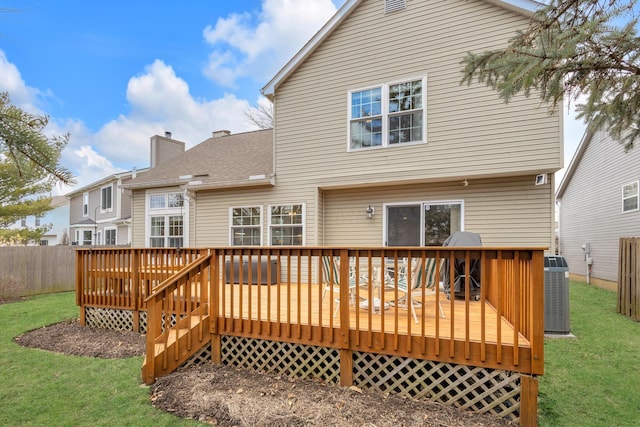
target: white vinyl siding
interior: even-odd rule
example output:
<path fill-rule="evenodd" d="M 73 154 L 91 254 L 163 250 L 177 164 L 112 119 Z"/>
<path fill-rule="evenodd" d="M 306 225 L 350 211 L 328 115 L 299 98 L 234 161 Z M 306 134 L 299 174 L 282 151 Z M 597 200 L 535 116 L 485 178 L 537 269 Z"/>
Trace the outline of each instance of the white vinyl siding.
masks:
<path fill-rule="evenodd" d="M 560 254 L 566 257 L 571 273 L 586 277 L 586 266 L 582 245 L 589 241 L 593 260 L 591 278 L 617 282 L 618 278 L 618 266 L 619 238 L 624 237 L 640 236 L 640 210 L 622 212 L 622 187 L 637 181 L 640 174 L 640 150 L 635 148 L 627 152 L 618 142 L 613 140 L 603 132 L 597 132 L 593 136 L 559 198 L 559 232 Z"/>
<path fill-rule="evenodd" d="M 458 181 L 426 185 L 418 184 L 377 187 L 369 189 L 340 189 L 324 191 L 324 240 L 318 244 L 329 246 L 376 246 L 385 245 L 386 239 L 384 206 L 434 203 L 461 203 L 462 229 L 480 234 L 484 246 L 549 247 L 551 239 L 551 225 L 553 221 L 552 185 L 535 186 L 535 175 L 500 179 L 474 180 L 466 188 Z M 372 219 L 368 219 L 364 211 L 368 205 L 374 206 L 375 212 Z"/>
<path fill-rule="evenodd" d="M 503 46 L 518 29 L 528 26 L 528 19 L 486 2 L 465 2 L 443 3 L 412 2 L 407 13 L 382 14 L 380 2 L 364 1 L 276 91 L 277 105 L 275 112 L 276 163 L 278 183 L 297 180 L 298 186 L 313 182 L 319 187 L 388 184 L 400 181 L 462 179 L 466 176 L 497 177 L 503 175 L 535 174 L 562 167 L 561 121 L 557 112 L 551 115 L 536 97 L 516 97 L 507 105 L 489 88 L 478 84 L 460 85 L 460 61 L 468 51 L 482 51 Z M 401 144 L 389 150 L 345 150 L 345 141 L 349 141 L 349 91 L 376 87 L 382 83 L 411 81 L 416 76 L 428 76 L 425 82 L 425 144 Z M 412 28 L 410 38 L 397 28 Z"/>

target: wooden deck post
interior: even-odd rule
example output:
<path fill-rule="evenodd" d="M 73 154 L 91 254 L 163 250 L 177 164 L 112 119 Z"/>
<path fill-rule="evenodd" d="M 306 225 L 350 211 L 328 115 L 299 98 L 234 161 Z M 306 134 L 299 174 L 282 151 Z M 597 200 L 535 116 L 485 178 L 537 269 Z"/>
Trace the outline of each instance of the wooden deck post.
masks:
<path fill-rule="evenodd" d="M 525 427 L 536 427 L 538 422 L 537 420 L 538 398 L 538 377 L 522 374 L 521 377 L 521 388 L 520 411 L 520 426 Z"/>
<path fill-rule="evenodd" d="M 142 294 L 140 290 L 139 261 L 139 256 L 138 251 L 134 249 L 130 254 L 130 281 L 133 293 L 134 302 L 133 317 L 133 332 L 140 332 L 140 311 L 142 307 Z"/>
<path fill-rule="evenodd" d="M 208 307 L 210 318 L 211 348 L 211 362 L 215 364 L 222 364 L 221 349 L 221 337 L 219 333 L 219 326 L 218 322 L 219 310 L 220 288 L 220 261 L 218 251 L 214 249 L 210 250 L 211 255 L 209 281 L 209 305 Z"/>
<path fill-rule="evenodd" d="M 340 353 L 340 384 L 343 386 L 351 386 L 353 374 L 352 352 L 350 348 L 350 316 L 349 312 L 350 306 L 349 273 L 349 258 L 347 249 L 341 249 L 340 254 L 339 273 L 340 277 L 339 281 L 341 285 L 339 290 L 340 306 L 339 304 L 340 318 L 340 342 L 341 346 Z"/>

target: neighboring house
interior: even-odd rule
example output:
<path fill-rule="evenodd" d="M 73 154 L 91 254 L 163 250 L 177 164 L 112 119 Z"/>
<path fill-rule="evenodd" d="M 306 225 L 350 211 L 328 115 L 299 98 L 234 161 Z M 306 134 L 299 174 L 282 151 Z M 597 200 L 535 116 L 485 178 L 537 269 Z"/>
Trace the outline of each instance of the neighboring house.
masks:
<path fill-rule="evenodd" d="M 53 196 L 51 204 L 54 208 L 45 214 L 41 219 L 41 224 L 51 224 L 51 228 L 40 240 L 39 244 L 51 246 L 63 244 L 64 234 L 67 233 L 67 242 L 70 242 L 69 227 L 69 200 L 64 196 Z"/>
<path fill-rule="evenodd" d="M 517 30 L 527 26 L 537 3 L 529 1 L 409 1 L 349 0 L 262 90 L 274 103 L 274 130 L 214 137 L 124 185 L 133 193 L 133 246 L 296 245 L 440 245 L 455 229 L 478 232 L 486 246 L 554 247 L 554 172 L 563 167 L 562 122 L 558 113 L 551 114 L 538 98 L 516 97 L 506 105 L 493 90 L 481 84 L 461 85 L 461 60 L 468 51 L 478 52 L 504 46 Z"/>
<path fill-rule="evenodd" d="M 610 137 L 605 131 L 593 132 L 587 131 L 583 137 L 561 183 L 556 193 L 559 209 L 559 252 L 567 259 L 570 271 L 577 279 L 590 281 L 612 289 L 617 289 L 619 257 L 619 237 L 640 237 L 640 151 L 637 147 L 626 152 L 621 144 Z M 591 264 L 588 269 L 588 258 Z"/>
<path fill-rule="evenodd" d="M 41 237 L 40 241 L 27 243 L 30 246 L 40 245 L 45 246 L 50 246 L 62 244 L 63 236 L 66 231 L 68 234 L 69 222 L 69 202 L 65 196 L 53 196 L 51 200 L 52 209 L 41 216 L 29 216 L 22 219 L 13 224 L 11 228 L 16 229 L 27 227 L 31 229 L 48 225 L 52 227 Z"/>
<path fill-rule="evenodd" d="M 129 171 L 115 174 L 76 190 L 66 195 L 69 200 L 69 239 L 72 245 L 131 245 L 131 195 L 122 189 L 120 186 L 139 174 L 143 174 L 147 169 L 135 171 Z"/>

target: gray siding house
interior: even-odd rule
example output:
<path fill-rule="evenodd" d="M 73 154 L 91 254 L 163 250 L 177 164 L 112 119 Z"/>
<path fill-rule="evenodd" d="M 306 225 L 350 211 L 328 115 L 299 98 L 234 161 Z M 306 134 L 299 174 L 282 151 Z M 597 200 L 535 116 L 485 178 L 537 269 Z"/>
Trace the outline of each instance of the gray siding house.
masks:
<path fill-rule="evenodd" d="M 503 47 L 517 30 L 527 26 L 537 2 L 486 0 L 439 2 L 420 0 L 397 2 L 373 0 L 348 0 L 329 21 L 263 88 L 263 94 L 274 102 L 274 131 L 221 136 L 218 142 L 205 142 L 212 152 L 196 156 L 209 162 L 197 161 L 189 152 L 208 149 L 196 147 L 173 159 L 172 168 L 162 167 L 125 185 L 133 193 L 133 246 L 177 245 L 175 233 L 181 233 L 184 246 L 257 245 L 414 245 L 418 246 L 441 245 L 449 234 L 459 229 L 480 233 L 484 245 L 545 247 L 554 250 L 555 200 L 554 172 L 563 167 L 562 120 L 557 113 L 550 115 L 537 98 L 517 97 L 506 105 L 492 89 L 479 84 L 461 85 L 461 60 L 467 52 Z M 249 149 L 230 152 L 219 148 L 241 139 L 269 150 Z M 270 162 L 263 166 L 257 159 Z"/>
<path fill-rule="evenodd" d="M 579 146 L 556 193 L 559 210 L 559 253 L 566 257 L 572 275 L 577 279 L 591 282 L 612 289 L 617 286 L 618 274 L 619 237 L 640 237 L 640 201 L 639 197 L 640 163 L 640 149 L 636 148 L 626 152 L 621 144 L 613 140 L 604 130 L 595 133 L 587 131 L 583 137 Z"/>
<path fill-rule="evenodd" d="M 122 185 L 138 175 L 146 173 L 147 168 L 137 171 L 128 171 L 112 175 L 71 192 L 66 196 L 69 200 L 69 238 L 72 245 L 131 245 L 131 194 L 122 190 Z"/>

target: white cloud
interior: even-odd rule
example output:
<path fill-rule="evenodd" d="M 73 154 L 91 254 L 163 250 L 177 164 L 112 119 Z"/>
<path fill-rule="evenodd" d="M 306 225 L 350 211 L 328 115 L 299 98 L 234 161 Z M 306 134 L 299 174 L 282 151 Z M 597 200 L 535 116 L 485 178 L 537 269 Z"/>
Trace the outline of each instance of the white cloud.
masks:
<path fill-rule="evenodd" d="M 8 92 L 13 104 L 22 109 L 33 114 L 42 114 L 41 110 L 37 107 L 38 97 L 42 94 L 38 89 L 30 87 L 24 82 L 18 69 L 13 63 L 9 62 L 4 51 L 0 50 L 0 76 L 3 76 L 0 80 L 0 92 Z"/>
<path fill-rule="evenodd" d="M 246 119 L 244 112 L 251 107 L 249 102 L 228 94 L 217 100 L 195 100 L 189 92 L 188 84 L 174 73 L 174 69 L 157 59 L 153 64 L 147 66 L 144 73 L 130 79 L 127 89 L 127 97 L 131 110 L 128 115 L 122 115 L 104 125 L 95 136 L 95 145 L 99 148 L 99 152 L 126 169 L 130 169 L 134 166 L 145 167 L 149 165 L 149 138 L 153 135 L 171 131 L 175 139 L 183 141 L 190 147 L 209 137 L 212 131 L 226 129 L 235 133 L 253 129 Z"/>
<path fill-rule="evenodd" d="M 259 14 L 253 15 L 247 13 L 230 15 L 226 18 L 219 18 L 215 26 L 207 26 L 203 33 L 205 39 L 212 47 L 208 65 L 205 69 L 205 75 L 220 84 L 231 88 L 238 78 L 250 76 L 263 82 L 273 76 L 330 18 L 336 11 L 336 7 L 331 0 L 264 0 Z"/>

